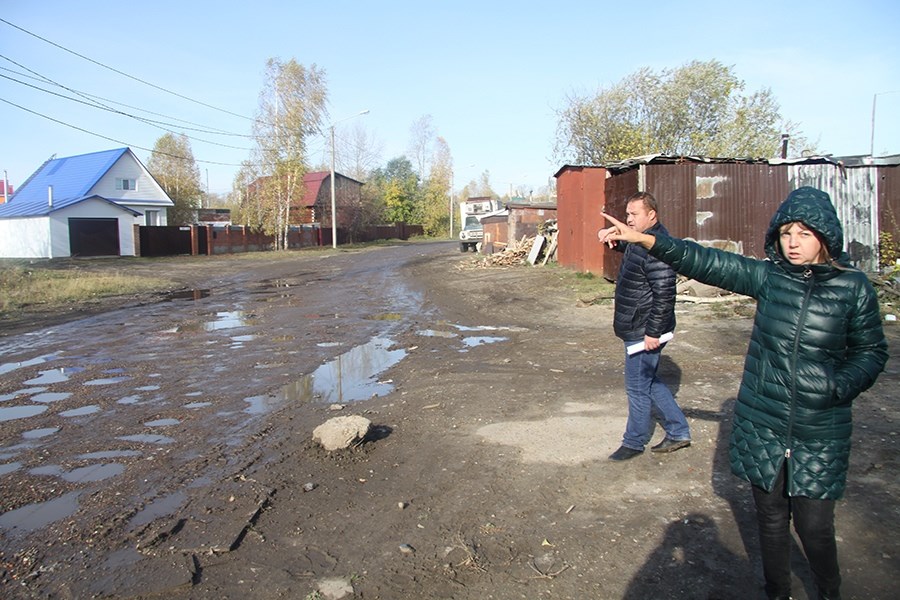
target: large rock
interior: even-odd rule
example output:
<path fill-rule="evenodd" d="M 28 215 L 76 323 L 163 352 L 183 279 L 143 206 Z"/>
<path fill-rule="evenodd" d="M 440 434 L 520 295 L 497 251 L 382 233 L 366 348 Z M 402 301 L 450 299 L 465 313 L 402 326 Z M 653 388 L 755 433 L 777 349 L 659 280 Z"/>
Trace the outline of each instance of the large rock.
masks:
<path fill-rule="evenodd" d="M 319 443 L 328 451 L 346 448 L 365 438 L 371 427 L 371 421 L 363 417 L 355 416 L 343 416 L 332 418 L 315 428 L 313 432 L 313 440 Z"/>

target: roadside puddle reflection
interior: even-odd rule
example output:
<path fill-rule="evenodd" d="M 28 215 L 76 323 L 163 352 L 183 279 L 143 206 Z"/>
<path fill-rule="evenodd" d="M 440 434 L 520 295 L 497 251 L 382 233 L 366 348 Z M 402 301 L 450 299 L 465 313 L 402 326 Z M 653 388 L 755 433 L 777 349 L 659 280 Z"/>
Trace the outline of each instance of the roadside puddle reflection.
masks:
<path fill-rule="evenodd" d="M 392 382 L 378 380 L 379 375 L 402 360 L 407 354 L 406 349 L 390 349 L 394 342 L 390 339 L 377 337 L 364 344 L 356 347 L 319 367 L 311 374 L 283 387 L 278 395 L 268 401 L 267 405 L 258 405 L 264 410 L 266 406 L 269 410 L 280 401 L 300 402 L 344 403 L 365 400 L 373 397 L 386 395 L 394 389 Z"/>
<path fill-rule="evenodd" d="M 216 313 L 216 320 L 203 323 L 204 330 L 211 331 L 241 327 L 247 325 L 244 311 L 222 311 Z"/>

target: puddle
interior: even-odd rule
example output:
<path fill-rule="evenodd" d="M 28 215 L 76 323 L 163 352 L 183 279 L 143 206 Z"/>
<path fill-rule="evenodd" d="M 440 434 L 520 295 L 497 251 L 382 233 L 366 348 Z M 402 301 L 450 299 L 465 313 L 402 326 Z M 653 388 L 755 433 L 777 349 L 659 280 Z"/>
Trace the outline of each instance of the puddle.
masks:
<path fill-rule="evenodd" d="M 108 385 L 117 383 L 131 379 L 127 376 L 116 377 L 102 378 L 88 381 L 84 383 L 84 385 L 93 386 Z"/>
<path fill-rule="evenodd" d="M 13 472 L 21 468 L 22 464 L 17 462 L 12 463 L 0 464 L 0 476 Z"/>
<path fill-rule="evenodd" d="M 110 451 L 100 451 L 77 455 L 75 458 L 85 460 L 90 460 L 114 458 L 131 457 L 140 456 L 142 452 L 135 450 L 112 450 Z"/>
<path fill-rule="evenodd" d="M 186 492 L 176 492 L 156 500 L 148 505 L 131 519 L 130 524 L 132 530 L 136 528 L 147 524 L 160 517 L 175 513 L 185 501 L 187 497 Z"/>
<path fill-rule="evenodd" d="M 82 407 L 66 411 L 60 412 L 58 416 L 67 417 L 75 417 L 84 416 L 96 413 L 102 409 L 97 405 L 88 405 Z"/>
<path fill-rule="evenodd" d="M 41 413 L 49 408 L 45 405 L 25 405 L 23 406 L 4 407 L 0 408 L 0 422 L 2 422 L 31 417 Z"/>
<path fill-rule="evenodd" d="M 60 401 L 72 396 L 72 393 L 64 392 L 46 392 L 37 394 L 31 397 L 31 402 L 50 403 Z"/>
<path fill-rule="evenodd" d="M 323 342 L 319 343 L 316 343 L 317 347 L 325 348 L 332 347 L 337 347 L 341 345 L 341 342 Z"/>
<path fill-rule="evenodd" d="M 428 329 L 416 331 L 416 334 L 425 337 L 452 338 L 456 338 L 458 334 L 451 332 Z"/>
<path fill-rule="evenodd" d="M 8 395 L 0 396 L 0 400 L 5 401 L 11 400 L 21 396 L 38 394 L 39 393 L 44 392 L 48 389 L 45 387 L 40 387 L 36 388 L 25 388 L 15 391 Z"/>
<path fill-rule="evenodd" d="M 61 475 L 62 479 L 71 483 L 85 483 L 101 481 L 118 475 L 125 471 L 125 466 L 120 463 L 106 463 L 97 465 L 91 465 L 74 469 Z"/>
<path fill-rule="evenodd" d="M 84 368 L 78 367 L 72 367 L 70 368 L 61 368 L 41 371 L 38 377 L 22 382 L 26 385 L 45 385 L 65 382 L 69 380 L 70 375 L 84 370 Z"/>
<path fill-rule="evenodd" d="M 243 399 L 250 405 L 241 412 L 249 414 L 263 414 L 270 411 L 277 405 L 284 401 L 285 397 L 273 396 L 255 396 Z"/>
<path fill-rule="evenodd" d="M 116 439 L 127 441 L 152 444 L 161 444 L 161 445 L 173 443 L 175 439 L 167 436 L 152 434 L 137 434 L 135 435 L 117 437 Z"/>
<path fill-rule="evenodd" d="M 168 418 L 166 419 L 161 419 L 145 422 L 143 426 L 150 427 L 154 427 L 171 426 L 180 424 L 180 420 L 172 418 Z"/>
<path fill-rule="evenodd" d="M 72 515 L 78 508 L 78 498 L 82 492 L 74 491 L 63 495 L 53 500 L 27 505 L 0 515 L 0 527 L 12 533 L 21 533 L 33 531 L 54 522 Z"/>
<path fill-rule="evenodd" d="M 237 344 L 251 341 L 257 337 L 254 335 L 241 335 L 239 336 L 231 336 L 231 340 Z"/>
<path fill-rule="evenodd" d="M 188 397 L 200 396 L 204 393 L 201 391 L 195 391 L 193 392 L 185 393 L 184 395 Z"/>
<path fill-rule="evenodd" d="M 142 396 L 138 395 L 130 395 L 122 398 L 117 401 L 118 404 L 128 405 L 129 404 L 135 404 L 139 402 Z"/>
<path fill-rule="evenodd" d="M 60 431 L 60 427 L 50 427 L 46 428 L 35 429 L 21 433 L 24 439 L 38 439 L 52 435 Z"/>
<path fill-rule="evenodd" d="M 193 402 L 184 405 L 184 408 L 192 409 L 196 409 L 206 407 L 211 405 L 211 402 Z"/>
<path fill-rule="evenodd" d="M 340 403 L 357 401 L 388 394 L 393 390 L 393 384 L 386 382 L 379 382 L 376 376 L 396 364 L 406 356 L 406 350 L 402 349 L 389 350 L 393 342 L 385 338 L 374 338 L 369 342 L 355 348 L 322 365 L 311 374 L 294 383 L 285 386 L 281 391 L 280 395 L 283 400 L 304 402 L 317 401 L 328 403 Z"/>
<path fill-rule="evenodd" d="M 209 297 L 210 293 L 210 289 L 193 289 L 187 290 L 177 291 L 169 293 L 165 296 L 163 301 L 184 300 L 189 300 L 194 301 Z"/>
<path fill-rule="evenodd" d="M 58 357 L 58 353 L 54 353 L 52 354 L 42 355 L 26 361 L 7 363 L 0 364 L 0 375 L 5 374 L 17 369 L 42 364 Z"/>
<path fill-rule="evenodd" d="M 149 385 L 145 386 L 142 386 L 135 388 L 135 391 L 152 391 L 159 390 L 161 386 L 157 385 Z"/>
<path fill-rule="evenodd" d="M 499 336 L 470 336 L 462 339 L 463 344 L 468 348 L 474 347 L 487 344 L 506 341 L 510 338 Z"/>
<path fill-rule="evenodd" d="M 216 320 L 203 323 L 204 330 L 208 331 L 212 331 L 240 327 L 247 325 L 246 321 L 244 311 L 224 311 L 216 313 Z"/>

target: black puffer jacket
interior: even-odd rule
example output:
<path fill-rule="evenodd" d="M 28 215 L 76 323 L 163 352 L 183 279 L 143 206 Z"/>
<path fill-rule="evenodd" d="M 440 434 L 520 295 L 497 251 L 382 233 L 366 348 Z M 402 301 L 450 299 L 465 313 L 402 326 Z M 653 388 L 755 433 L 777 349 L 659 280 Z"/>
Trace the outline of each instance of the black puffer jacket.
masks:
<path fill-rule="evenodd" d="M 729 454 L 733 473 L 770 492 L 780 467 L 787 462 L 788 495 L 837 500 L 844 492 L 850 449 L 852 401 L 875 382 L 888 357 L 876 293 L 865 274 L 849 266 L 843 247 L 842 227 L 827 193 L 806 186 L 791 193 L 773 217 L 766 235 L 766 262 L 659 235 L 650 253 L 673 265 L 677 271 L 689 277 L 756 298 L 757 311 L 735 409 Z M 841 257 L 833 264 L 792 266 L 779 252 L 779 226 L 798 221 L 821 234 L 832 257 Z"/>
<path fill-rule="evenodd" d="M 626 341 L 642 340 L 645 335 L 658 338 L 663 334 L 674 330 L 676 322 L 674 313 L 675 297 L 675 272 L 670 266 L 651 256 L 641 245 L 618 242 L 617 249 L 624 246 L 624 254 L 617 278 L 615 293 L 614 333 L 620 338 Z M 668 235 L 667 231 L 661 223 L 657 223 L 645 233 Z"/>

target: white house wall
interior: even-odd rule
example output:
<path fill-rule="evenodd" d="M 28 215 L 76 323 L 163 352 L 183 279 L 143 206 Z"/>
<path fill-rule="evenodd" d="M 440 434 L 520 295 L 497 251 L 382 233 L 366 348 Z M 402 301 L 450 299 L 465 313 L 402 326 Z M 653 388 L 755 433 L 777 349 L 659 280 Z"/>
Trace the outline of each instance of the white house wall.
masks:
<path fill-rule="evenodd" d="M 145 225 L 143 214 L 146 210 L 159 210 L 159 225 L 167 225 L 167 207 L 172 206 L 171 201 L 160 186 L 144 167 L 129 153 L 125 153 L 119 159 L 91 189 L 88 195 L 95 194 L 115 201 L 122 205 L 142 213 L 141 217 L 135 218 L 134 224 Z M 136 183 L 136 190 L 124 190 L 116 189 L 116 179 L 134 179 Z"/>
<path fill-rule="evenodd" d="M 38 217 L 7 219 L 0 219 L 0 257 L 9 258 L 48 258 L 50 249 L 50 234 L 48 224 L 48 217 Z"/>
<path fill-rule="evenodd" d="M 118 220 L 119 252 L 120 256 L 135 256 L 135 251 L 133 218 L 132 214 L 114 205 L 99 199 L 90 199 L 60 210 L 50 214 L 50 226 L 53 254 L 53 258 L 70 256 L 69 224 L 67 219 L 74 218 L 98 219 L 105 218 L 114 218 Z"/>

